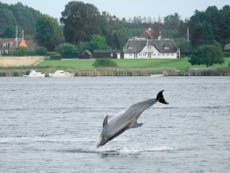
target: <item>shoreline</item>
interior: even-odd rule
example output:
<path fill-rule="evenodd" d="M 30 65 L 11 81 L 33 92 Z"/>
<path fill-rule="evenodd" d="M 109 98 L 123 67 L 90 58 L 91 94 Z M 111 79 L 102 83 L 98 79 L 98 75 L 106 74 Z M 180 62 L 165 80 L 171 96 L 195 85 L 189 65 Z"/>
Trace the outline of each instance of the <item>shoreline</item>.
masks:
<path fill-rule="evenodd" d="M 230 76 L 230 68 L 190 68 L 186 70 L 168 69 L 160 69 L 162 70 L 156 69 L 132 69 L 110 68 L 100 68 L 89 70 L 79 70 L 68 68 L 40 68 L 36 67 L 32 66 L 34 67 L 16 67 L 18 68 L 13 67 L 5 68 L 7 67 L 1 68 L 0 69 L 0 77 L 19 77 L 27 74 L 30 69 L 35 69 L 33 70 L 39 71 L 46 74 L 54 72 L 57 70 L 64 70 L 74 74 L 75 77 L 80 76 L 152 76 L 156 75 L 167 76 Z"/>
<path fill-rule="evenodd" d="M 188 58 L 185 58 L 179 61 L 177 60 L 174 61 L 170 60 L 153 59 L 123 60 L 114 60 L 118 67 L 99 67 L 95 68 L 93 65 L 95 59 L 83 60 L 85 59 L 72 59 L 52 60 L 48 60 L 43 56 L 27 56 L 23 57 L 0 57 L 0 76 L 10 77 L 23 76 L 27 74 L 29 70 L 35 70 L 46 74 L 53 73 L 58 70 L 63 70 L 74 74 L 74 76 L 152 76 L 156 75 L 167 76 L 230 76 L 230 58 L 226 57 L 225 59 L 225 63 L 221 65 L 215 65 L 210 67 L 200 66 L 193 66 L 188 62 Z"/>

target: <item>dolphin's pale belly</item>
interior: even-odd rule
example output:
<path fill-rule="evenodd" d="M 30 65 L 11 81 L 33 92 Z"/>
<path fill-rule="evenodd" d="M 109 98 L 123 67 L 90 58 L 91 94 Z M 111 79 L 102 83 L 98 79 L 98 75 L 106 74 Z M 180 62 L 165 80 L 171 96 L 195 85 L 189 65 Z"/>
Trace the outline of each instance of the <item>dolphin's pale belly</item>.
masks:
<path fill-rule="evenodd" d="M 125 114 L 118 114 L 118 115 L 111 119 L 108 124 L 107 132 L 108 136 L 112 136 L 117 133 L 121 130 L 125 128 L 126 130 L 132 122 L 135 118 L 136 117 L 134 117 L 130 114 L 126 116 L 123 115 Z"/>

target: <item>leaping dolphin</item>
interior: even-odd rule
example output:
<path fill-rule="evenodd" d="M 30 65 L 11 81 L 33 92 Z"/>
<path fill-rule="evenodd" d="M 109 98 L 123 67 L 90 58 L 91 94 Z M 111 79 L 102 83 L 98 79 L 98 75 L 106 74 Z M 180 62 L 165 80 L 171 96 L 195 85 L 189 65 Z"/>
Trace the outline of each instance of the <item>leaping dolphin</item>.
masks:
<path fill-rule="evenodd" d="M 147 109 L 157 102 L 159 102 L 163 104 L 168 104 L 165 100 L 163 96 L 163 91 L 165 90 L 163 90 L 158 93 L 156 98 L 143 101 L 130 106 L 129 108 L 124 111 L 120 113 L 119 113 L 114 117 L 108 121 L 108 114 L 104 119 L 103 123 L 103 127 L 100 138 L 101 137 L 100 141 L 97 146 L 98 147 L 102 146 L 128 129 L 132 128 L 136 128 L 141 126 L 144 124 L 142 123 L 138 123 L 137 120 L 142 113 Z"/>

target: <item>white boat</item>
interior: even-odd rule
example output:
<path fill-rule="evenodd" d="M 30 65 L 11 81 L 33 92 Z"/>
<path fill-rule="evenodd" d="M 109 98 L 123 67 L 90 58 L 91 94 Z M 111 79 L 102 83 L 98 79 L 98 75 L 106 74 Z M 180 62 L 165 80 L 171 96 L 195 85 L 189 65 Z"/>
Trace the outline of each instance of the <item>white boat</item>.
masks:
<path fill-rule="evenodd" d="M 49 77 L 60 78 L 65 78 L 74 77 L 74 74 L 67 72 L 63 70 L 58 70 L 54 73 L 49 73 Z"/>
<path fill-rule="evenodd" d="M 164 74 L 151 74 L 150 77 L 160 77 L 164 76 Z"/>
<path fill-rule="evenodd" d="M 40 78 L 45 77 L 45 74 L 41 73 L 42 72 L 37 72 L 34 70 L 30 70 L 28 75 L 24 75 L 24 77 L 29 77 L 36 78 Z"/>

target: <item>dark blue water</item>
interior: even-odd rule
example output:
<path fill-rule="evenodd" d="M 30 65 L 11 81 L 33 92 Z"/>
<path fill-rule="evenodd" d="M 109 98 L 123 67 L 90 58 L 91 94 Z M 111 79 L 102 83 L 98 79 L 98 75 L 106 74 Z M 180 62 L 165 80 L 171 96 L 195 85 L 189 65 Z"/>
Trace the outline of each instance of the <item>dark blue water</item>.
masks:
<path fill-rule="evenodd" d="M 21 172 L 25 173 L 38 172 L 72 172 L 99 172 L 114 173 L 123 172 L 127 173 L 172 172 L 192 172 L 200 173 L 204 172 L 229 173 L 230 167 L 230 77 L 161 77 L 157 78 L 143 77 L 79 77 L 68 79 L 58 79 L 46 78 L 42 79 L 24 78 L 0 78 L 0 173 L 6 173 Z M 138 121 L 145 124 L 141 127 L 127 131 L 101 148 L 96 148 L 102 126 L 102 122 L 106 114 L 112 116 L 134 103 L 154 97 L 161 89 L 165 90 L 165 99 L 171 104 L 165 105 L 158 103 L 143 113 Z"/>

